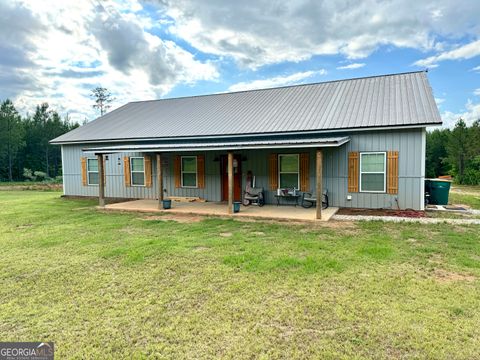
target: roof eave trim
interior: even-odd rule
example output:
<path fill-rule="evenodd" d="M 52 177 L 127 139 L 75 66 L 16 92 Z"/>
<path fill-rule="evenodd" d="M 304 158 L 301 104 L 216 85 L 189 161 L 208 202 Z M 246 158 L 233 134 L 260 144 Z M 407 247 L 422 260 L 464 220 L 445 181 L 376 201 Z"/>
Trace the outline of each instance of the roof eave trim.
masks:
<path fill-rule="evenodd" d="M 98 148 L 85 148 L 81 150 L 85 153 L 106 154 L 124 152 L 132 152 L 132 151 L 145 153 L 158 152 L 172 152 L 217 151 L 242 150 L 274 149 L 291 148 L 314 148 L 339 147 L 350 141 L 350 138 L 346 138 L 339 141 L 297 144 L 278 144 L 246 145 L 216 146 L 190 147 L 170 148 L 157 148 L 153 147 L 137 148 L 133 147 L 129 148 L 102 147 Z"/>
<path fill-rule="evenodd" d="M 293 136 L 302 134 L 305 135 L 310 135 L 330 133 L 347 132 L 376 131 L 387 130 L 423 128 L 431 126 L 438 126 L 444 124 L 441 120 L 440 122 L 424 123 L 412 125 L 396 125 L 373 127 L 345 128 L 320 130 L 293 131 L 291 132 L 265 133 L 240 134 L 220 135 L 185 136 L 181 137 L 148 138 L 107 139 L 80 140 L 68 141 L 57 141 L 51 140 L 49 144 L 56 145 L 84 144 L 91 143 L 110 143 L 127 142 L 150 141 L 182 140 L 218 139 L 229 138 L 230 139 L 248 137 L 262 137 Z"/>

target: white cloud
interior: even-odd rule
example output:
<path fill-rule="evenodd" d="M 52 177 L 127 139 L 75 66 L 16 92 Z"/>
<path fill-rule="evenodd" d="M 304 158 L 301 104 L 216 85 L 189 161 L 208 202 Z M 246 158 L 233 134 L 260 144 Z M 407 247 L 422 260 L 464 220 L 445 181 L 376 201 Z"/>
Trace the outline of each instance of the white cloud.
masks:
<path fill-rule="evenodd" d="M 471 125 L 476 120 L 480 119 L 480 103 L 474 103 L 469 99 L 465 105 L 465 111 L 461 112 L 455 113 L 448 111 L 443 112 L 441 115 L 443 122 L 443 127 L 453 128 L 458 119 L 462 118 L 467 124 L 467 125 Z"/>
<path fill-rule="evenodd" d="M 327 72 L 323 69 L 318 71 L 309 71 L 296 73 L 286 76 L 279 76 L 267 79 L 256 80 L 249 82 L 241 82 L 233 85 L 229 87 L 228 91 L 240 91 L 256 89 L 260 89 L 276 87 L 284 86 L 303 83 L 303 81 L 316 75 L 323 75 Z"/>
<path fill-rule="evenodd" d="M 473 94 L 476 96 L 480 96 L 480 88 L 478 88 L 474 90 Z"/>
<path fill-rule="evenodd" d="M 114 1 L 0 0 L 0 100 L 10 96 L 22 111 L 31 111 L 37 103 L 47 101 L 64 115 L 68 110 L 73 119 L 93 118 L 95 114 L 91 106 L 90 89 L 101 84 L 111 90 L 116 98 L 114 107 L 133 100 L 158 98 L 167 94 L 178 84 L 192 84 L 206 80 L 217 80 L 220 76 L 217 64 L 229 63 L 224 60 L 233 60 L 242 67 L 256 69 L 264 65 L 307 60 L 316 55 L 333 54 L 343 56 L 353 63 L 338 68 L 352 69 L 364 63 L 358 59 L 366 57 L 381 46 L 407 47 L 440 53 L 432 58 L 430 68 L 446 58 L 466 58 L 476 52 L 475 46 L 471 44 L 452 50 L 450 41 L 463 38 L 480 39 L 480 23 L 477 15 L 480 11 L 480 1 L 419 0 L 363 1 L 318 1 L 296 0 L 281 2 L 246 0 L 239 2 L 219 0 L 200 1 L 196 0 L 118 0 Z M 233 89 L 279 86 L 297 83 L 314 76 L 299 66 L 294 74 L 231 85 Z M 200 60 L 201 52 L 207 54 L 210 60 Z M 143 8 L 148 1 L 148 12 Z M 480 65 L 473 70 L 480 71 Z"/>
<path fill-rule="evenodd" d="M 444 98 L 436 98 L 434 99 L 437 105 L 438 105 L 442 104 L 445 100 Z"/>
<path fill-rule="evenodd" d="M 477 66 L 473 68 L 472 67 L 471 71 L 480 72 L 480 66 Z"/>
<path fill-rule="evenodd" d="M 346 65 L 337 67 L 338 70 L 345 70 L 356 69 L 364 67 L 367 64 L 363 63 L 353 63 Z"/>
<path fill-rule="evenodd" d="M 438 62 L 446 60 L 458 60 L 469 59 L 474 57 L 480 55 L 480 40 L 478 40 L 458 47 L 452 50 L 443 52 L 437 55 L 416 61 L 414 64 L 421 67 L 433 67 L 438 66 Z"/>
<path fill-rule="evenodd" d="M 171 41 L 165 41 L 144 31 L 140 23 L 121 16 L 119 12 L 108 10 L 104 8 L 97 9 L 96 15 L 89 23 L 89 29 L 101 46 L 107 54 L 109 64 L 117 70 L 129 75 L 134 71 L 141 71 L 146 74 L 150 85 L 154 86 L 162 94 L 167 94 L 178 82 L 191 83 L 200 80 L 215 79 L 218 74 L 214 66 L 210 62 L 203 63 L 196 61 L 191 53 L 187 52 Z"/>
<path fill-rule="evenodd" d="M 41 0 L 17 1 L 6 3 L 0 2 L 0 90 L 0 98 L 10 97 L 21 112 L 32 112 L 38 103 L 47 102 L 63 116 L 68 112 L 72 120 L 79 121 L 96 118 L 97 114 L 92 108 L 91 89 L 100 85 L 109 89 L 116 98 L 113 108 L 130 101 L 157 98 L 166 94 L 178 84 L 191 84 L 203 80 L 212 80 L 218 77 L 216 66 L 211 62 L 197 60 L 193 54 L 171 41 L 167 41 L 148 32 L 155 24 L 141 13 L 142 6 L 137 0 L 106 1 L 98 2 Z"/>
<path fill-rule="evenodd" d="M 480 1 L 454 2 L 450 0 L 402 0 L 380 1 L 369 0 L 361 1 L 312 1 L 294 0 L 286 2 L 276 2 L 249 0 L 238 2 L 228 2 L 221 0 L 198 1 L 194 0 L 170 1 L 160 1 L 161 10 L 174 20 L 170 27 L 170 31 L 203 52 L 232 58 L 241 65 L 254 69 L 262 65 L 289 61 L 298 62 L 319 55 L 340 54 L 350 59 L 364 58 L 381 46 L 407 47 L 423 50 L 440 50 L 448 39 L 457 39 L 463 36 L 479 37 L 480 33 L 480 24 L 477 19 L 480 12 Z"/>

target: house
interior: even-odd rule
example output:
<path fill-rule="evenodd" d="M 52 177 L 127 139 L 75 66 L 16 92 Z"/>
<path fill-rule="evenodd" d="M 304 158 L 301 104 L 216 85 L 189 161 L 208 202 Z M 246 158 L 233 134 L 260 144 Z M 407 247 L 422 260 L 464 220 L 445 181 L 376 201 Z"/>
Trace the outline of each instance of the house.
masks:
<path fill-rule="evenodd" d="M 264 187 L 267 204 L 274 203 L 278 188 L 292 188 L 319 193 L 328 188 L 330 205 L 338 207 L 424 209 L 426 126 L 441 125 L 441 119 L 425 71 L 421 71 L 257 90 L 148 101 L 131 102 L 83 126 L 52 140 L 52 144 L 62 145 L 64 195 L 69 196 L 98 196 L 102 205 L 105 198 L 142 199 L 161 199 L 165 196 L 180 196 L 199 197 L 210 202 L 228 201 L 230 212 L 232 201 L 241 199 L 248 171 L 255 176 L 257 187 Z M 321 217 L 321 206 L 317 205 L 317 217 Z"/>

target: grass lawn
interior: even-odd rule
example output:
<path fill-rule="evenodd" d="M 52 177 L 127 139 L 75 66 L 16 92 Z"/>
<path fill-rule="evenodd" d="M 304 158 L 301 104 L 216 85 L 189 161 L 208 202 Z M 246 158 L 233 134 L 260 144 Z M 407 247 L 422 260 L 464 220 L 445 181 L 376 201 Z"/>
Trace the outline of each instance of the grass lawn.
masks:
<path fill-rule="evenodd" d="M 55 341 L 57 358 L 229 358 L 233 359 L 292 358 L 409 358 L 466 359 L 480 358 L 480 226 L 470 226 L 399 224 L 375 222 L 312 224 L 287 224 L 190 217 L 173 221 L 171 216 L 151 216 L 144 214 L 101 213 L 95 210 L 93 201 L 61 199 L 59 192 L 3 191 L 0 195 L 0 337 L 3 341 Z"/>
<path fill-rule="evenodd" d="M 456 204 L 460 204 L 467 205 L 474 209 L 480 209 L 480 186 L 470 186 L 454 185 L 451 190 L 449 196 L 449 203 Z"/>

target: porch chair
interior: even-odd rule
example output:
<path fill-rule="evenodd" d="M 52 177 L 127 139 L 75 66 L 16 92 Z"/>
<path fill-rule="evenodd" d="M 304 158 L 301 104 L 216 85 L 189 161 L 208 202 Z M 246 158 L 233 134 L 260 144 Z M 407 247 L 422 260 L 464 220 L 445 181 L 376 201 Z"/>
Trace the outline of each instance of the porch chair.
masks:
<path fill-rule="evenodd" d="M 248 192 L 244 191 L 243 197 L 243 201 L 242 202 L 244 206 L 249 206 L 247 205 L 253 204 L 257 205 L 261 208 L 265 203 L 264 192 L 264 188 L 262 187 L 258 187 L 260 188 L 250 188 Z"/>
<path fill-rule="evenodd" d="M 315 195 L 311 192 L 303 192 L 301 202 L 301 206 L 305 208 L 310 208 L 316 204 L 317 200 L 316 195 Z M 322 204 L 322 209 L 324 209 L 328 208 L 329 204 L 328 197 L 328 191 L 326 188 L 324 191 L 323 189 Z"/>

